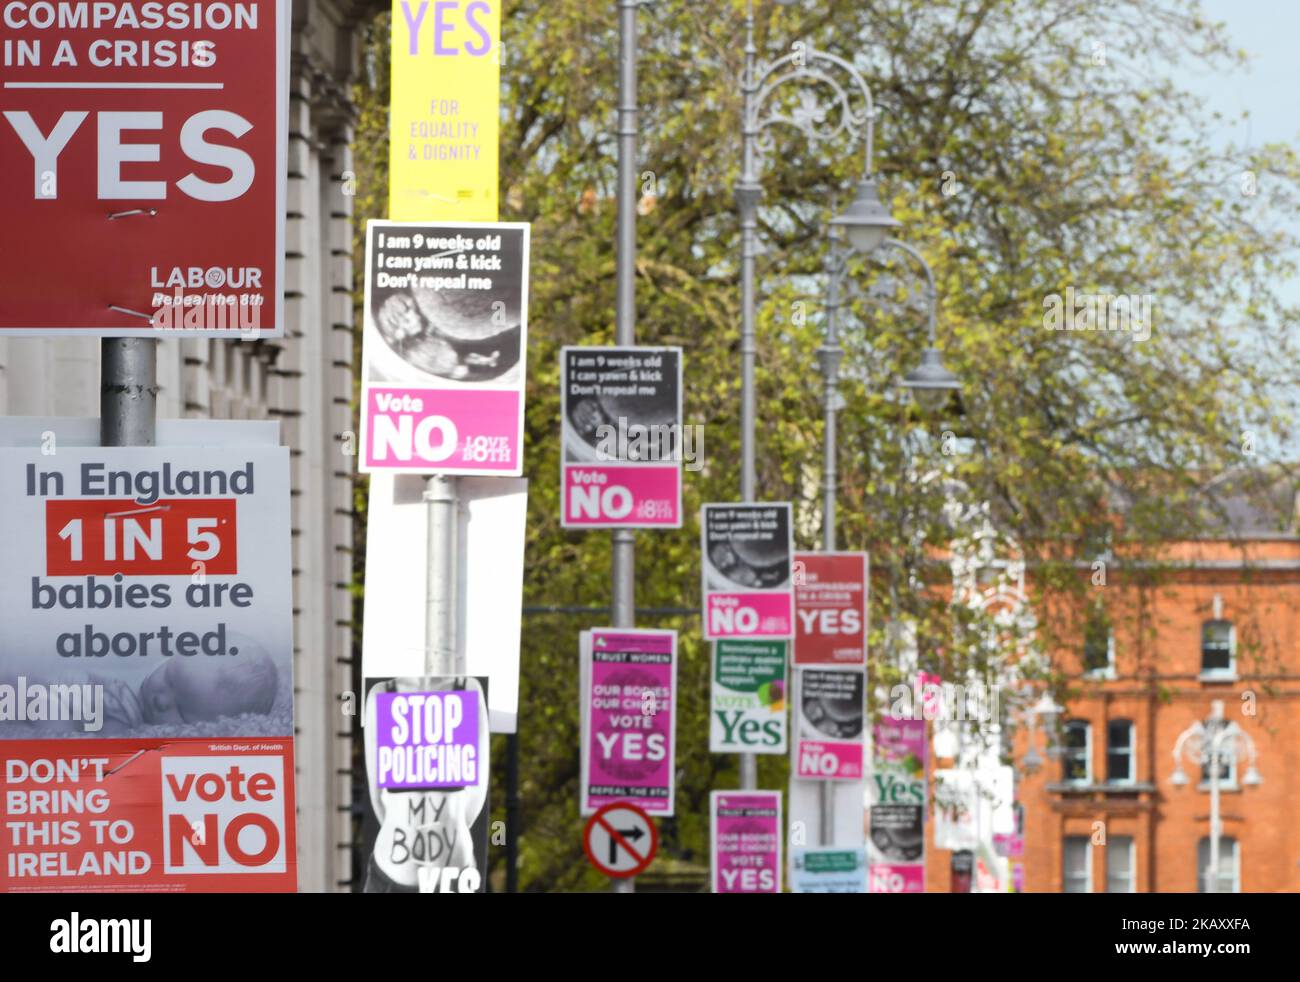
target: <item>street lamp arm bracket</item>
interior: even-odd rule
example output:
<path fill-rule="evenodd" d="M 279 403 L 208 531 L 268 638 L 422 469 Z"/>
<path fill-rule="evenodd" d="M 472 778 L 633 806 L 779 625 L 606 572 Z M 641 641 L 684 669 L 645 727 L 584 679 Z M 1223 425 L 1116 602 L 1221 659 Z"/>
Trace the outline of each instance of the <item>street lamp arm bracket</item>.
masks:
<path fill-rule="evenodd" d="M 899 249 L 915 259 L 921 267 L 927 280 L 929 307 L 929 342 L 932 347 L 935 343 L 936 333 L 937 288 L 931 267 L 919 251 L 905 242 L 888 237 L 883 244 L 888 247 Z"/>
<path fill-rule="evenodd" d="M 866 150 L 865 175 L 871 176 L 876 112 L 872 92 L 861 74 L 850 62 L 833 54 L 810 47 L 781 57 L 764 68 L 750 88 L 753 97 L 749 102 L 746 130 L 755 135 L 760 154 L 766 155 L 773 148 L 774 139 L 769 129 L 778 124 L 785 124 L 800 130 L 814 143 L 829 141 L 844 133 L 853 141 L 865 138 Z M 773 112 L 764 119 L 762 110 L 776 91 L 785 87 L 789 82 L 805 86 L 805 96 L 797 109 L 790 113 Z M 817 88 L 823 85 L 829 87 L 832 93 L 829 99 L 817 97 Z M 855 91 L 865 106 L 862 112 L 854 112 Z M 847 76 L 849 84 L 844 86 L 833 73 L 837 70 Z M 827 126 L 826 121 L 832 118 L 836 121 Z"/>

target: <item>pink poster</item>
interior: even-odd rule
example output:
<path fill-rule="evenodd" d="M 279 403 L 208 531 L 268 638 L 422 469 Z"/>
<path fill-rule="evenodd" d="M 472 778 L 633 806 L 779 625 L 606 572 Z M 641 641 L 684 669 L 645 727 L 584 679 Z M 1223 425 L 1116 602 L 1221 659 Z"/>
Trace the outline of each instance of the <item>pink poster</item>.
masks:
<path fill-rule="evenodd" d="M 429 474 L 519 476 L 522 472 L 523 410 L 527 329 L 529 225 L 517 223 L 414 223 L 376 221 L 368 222 L 363 330 L 363 390 L 360 470 Z"/>
<path fill-rule="evenodd" d="M 865 677 L 863 672 L 839 670 L 796 669 L 795 710 L 796 743 L 793 774 L 799 779 L 857 781 L 864 777 L 865 739 Z"/>
<path fill-rule="evenodd" d="M 927 795 L 927 737 L 925 720 L 887 718 L 875 726 L 873 733 L 873 766 L 871 774 L 868 858 L 869 864 L 869 891 L 875 893 L 901 893 L 924 892 L 925 852 L 924 824 Z"/>
<path fill-rule="evenodd" d="M 588 815 L 604 805 L 618 801 L 633 802 L 652 815 L 673 815 L 674 803 L 676 631 L 623 629 L 595 629 L 582 633 L 580 654 L 582 729 L 581 772 L 581 814 Z"/>
<path fill-rule="evenodd" d="M 781 794 L 773 791 L 713 791 L 710 795 L 711 841 L 711 873 L 712 891 L 716 893 L 779 893 L 781 889 Z"/>
<path fill-rule="evenodd" d="M 711 640 L 735 638 L 752 639 L 789 639 L 794 633 L 792 578 L 793 542 L 791 504 L 704 504 L 701 516 L 704 637 Z"/>
<path fill-rule="evenodd" d="M 682 360 L 680 348 L 642 347 L 565 347 L 561 354 L 562 443 L 561 464 L 561 524 L 566 527 L 597 528 L 681 527 L 682 461 L 689 467 L 699 462 L 700 450 L 694 429 L 682 426 Z"/>

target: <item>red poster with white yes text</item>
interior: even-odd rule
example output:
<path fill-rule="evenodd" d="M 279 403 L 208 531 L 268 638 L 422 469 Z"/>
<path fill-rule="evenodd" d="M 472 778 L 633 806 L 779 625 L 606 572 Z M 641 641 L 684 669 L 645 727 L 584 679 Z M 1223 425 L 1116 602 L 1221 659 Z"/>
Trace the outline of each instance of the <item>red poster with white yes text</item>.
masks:
<path fill-rule="evenodd" d="M 0 255 L 4 256 L 5 303 L 0 307 L 0 334 L 37 335 L 155 336 L 166 331 L 242 336 L 283 336 L 282 299 L 287 131 L 288 3 L 284 0 L 231 0 L 222 3 L 102 2 L 71 0 L 57 3 L 4 3 L 0 84 L 0 214 Z"/>
<path fill-rule="evenodd" d="M 796 553 L 794 600 L 796 626 L 793 650 L 793 664 L 803 666 L 841 667 L 863 670 L 866 662 L 867 598 L 867 556 L 863 552 Z"/>

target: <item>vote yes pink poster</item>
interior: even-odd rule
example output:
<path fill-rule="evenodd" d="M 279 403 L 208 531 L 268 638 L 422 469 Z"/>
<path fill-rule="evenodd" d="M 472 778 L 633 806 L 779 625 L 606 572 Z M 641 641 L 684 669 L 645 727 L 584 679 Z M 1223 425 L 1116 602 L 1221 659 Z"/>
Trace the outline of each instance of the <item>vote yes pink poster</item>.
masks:
<path fill-rule="evenodd" d="M 582 633 L 580 651 L 582 733 L 581 750 L 581 814 L 588 815 L 610 802 L 623 801 L 633 802 L 652 815 L 673 815 L 674 803 L 676 631 L 621 629 L 595 629 Z"/>
<path fill-rule="evenodd" d="M 714 893 L 779 893 L 781 888 L 781 793 L 774 791 L 713 791 L 710 796 L 711 838 L 711 882 Z"/>

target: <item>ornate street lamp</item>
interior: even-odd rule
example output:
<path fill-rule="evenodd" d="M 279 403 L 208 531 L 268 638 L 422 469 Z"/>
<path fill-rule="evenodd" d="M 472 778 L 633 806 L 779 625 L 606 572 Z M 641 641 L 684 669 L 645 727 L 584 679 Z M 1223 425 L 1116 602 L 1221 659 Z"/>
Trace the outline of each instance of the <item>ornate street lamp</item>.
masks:
<path fill-rule="evenodd" d="M 1249 764 L 1241 782 L 1244 786 L 1257 786 L 1263 781 L 1256 767 L 1257 753 L 1253 739 L 1235 722 L 1224 719 L 1224 701 L 1214 699 L 1208 720 L 1195 722 L 1180 734 L 1173 749 L 1175 768 L 1170 782 L 1178 788 L 1190 782 L 1182 766 L 1184 761 L 1208 771 L 1211 800 L 1210 821 L 1210 854 L 1206 880 L 1206 892 L 1217 893 L 1219 888 L 1221 835 L 1220 790 L 1222 765 L 1227 762 L 1237 764 L 1244 759 Z"/>

